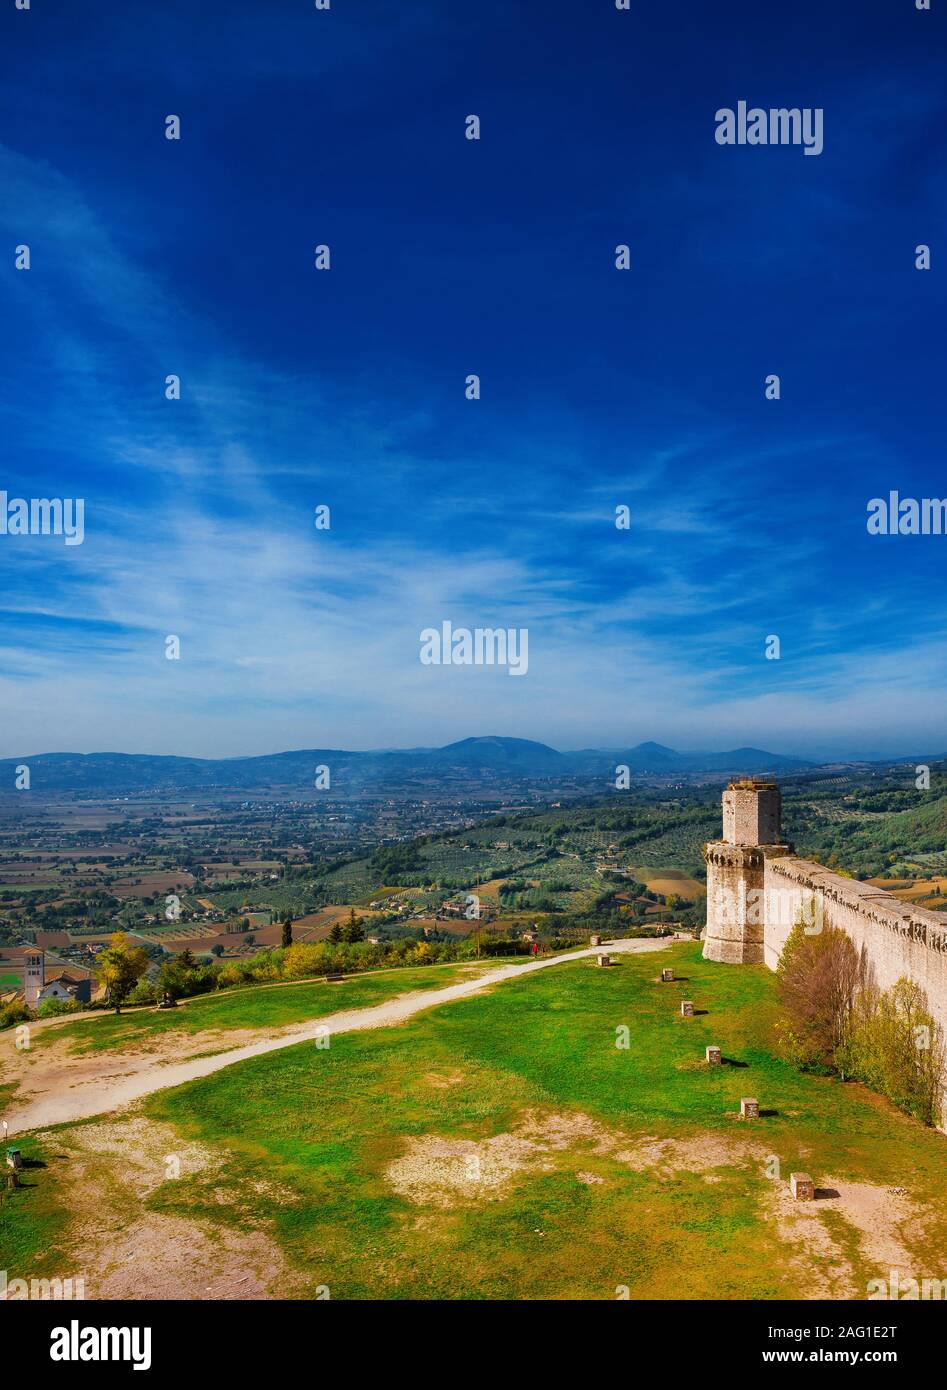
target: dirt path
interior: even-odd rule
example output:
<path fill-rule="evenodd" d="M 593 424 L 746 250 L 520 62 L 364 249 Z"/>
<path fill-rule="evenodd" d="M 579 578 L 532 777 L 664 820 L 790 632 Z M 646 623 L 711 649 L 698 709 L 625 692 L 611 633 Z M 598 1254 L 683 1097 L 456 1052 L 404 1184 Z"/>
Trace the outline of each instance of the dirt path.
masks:
<path fill-rule="evenodd" d="M 372 1007 L 345 1011 L 281 1030 L 277 1036 L 265 1036 L 242 1046 L 179 1062 L 161 1060 L 153 1054 L 84 1059 L 81 1071 L 60 1074 L 55 1089 L 34 1094 L 5 1113 L 9 1134 L 82 1120 L 111 1111 L 151 1093 L 203 1077 L 241 1061 L 302 1042 L 340 1033 L 396 1025 L 427 1009 L 480 993 L 493 985 L 543 969 L 601 953 L 601 948 L 591 948 L 569 955 L 500 967 L 476 978 L 433 991 L 414 991 Z M 639 953 L 664 949 L 674 938 L 621 940 L 603 948 L 608 954 Z M 194 1045 L 193 1036 L 181 1042 Z"/>

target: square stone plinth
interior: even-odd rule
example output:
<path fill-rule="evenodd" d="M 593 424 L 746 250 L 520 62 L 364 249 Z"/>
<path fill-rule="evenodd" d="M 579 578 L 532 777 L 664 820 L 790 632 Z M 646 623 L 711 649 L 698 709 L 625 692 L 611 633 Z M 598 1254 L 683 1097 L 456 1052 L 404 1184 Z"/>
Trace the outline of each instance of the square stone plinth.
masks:
<path fill-rule="evenodd" d="M 790 1176 L 790 1188 L 793 1199 L 799 1201 L 810 1201 L 814 1199 L 814 1184 L 812 1179 L 807 1173 L 799 1172 L 793 1172 Z"/>
<path fill-rule="evenodd" d="M 600 967 L 606 967 L 610 966 L 610 957 L 606 954 L 601 954 L 597 956 L 596 964 Z"/>
<path fill-rule="evenodd" d="M 707 1046 L 705 1055 L 708 1065 L 721 1065 L 722 1058 L 720 1046 Z"/>
<path fill-rule="evenodd" d="M 759 1103 L 757 1099 L 753 1098 L 742 1098 L 740 1104 L 740 1113 L 742 1118 L 759 1118 Z"/>
<path fill-rule="evenodd" d="M 662 982 L 674 982 L 674 973 L 672 968 L 663 968 L 661 974 L 661 978 Z"/>
<path fill-rule="evenodd" d="M 688 1000 L 681 1000 L 681 1013 L 683 1017 L 692 1017 L 694 1014 L 694 1005 L 692 1001 Z"/>

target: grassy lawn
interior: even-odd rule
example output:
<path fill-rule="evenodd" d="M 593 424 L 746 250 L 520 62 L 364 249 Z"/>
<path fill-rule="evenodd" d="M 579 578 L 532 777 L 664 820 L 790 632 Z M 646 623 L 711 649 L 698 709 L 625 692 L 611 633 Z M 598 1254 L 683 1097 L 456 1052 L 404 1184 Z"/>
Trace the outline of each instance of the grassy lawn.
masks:
<path fill-rule="evenodd" d="M 766 1298 L 811 1295 L 805 1277 L 759 1206 L 774 1186 L 761 1161 L 684 1167 L 670 1178 L 629 1167 L 582 1138 L 544 1155 L 546 1171 L 524 1168 L 487 1201 L 472 1182 L 468 1194 L 448 1205 L 398 1194 L 384 1173 L 410 1140 L 432 1135 L 481 1142 L 517 1129 L 529 1111 L 580 1112 L 627 1137 L 752 1136 L 781 1161 L 783 1176 L 800 1166 L 821 1177 L 903 1186 L 937 1207 L 939 1220 L 918 1236 L 917 1252 L 935 1272 L 946 1231 L 941 1191 L 947 1141 L 898 1114 L 859 1087 L 800 1074 L 770 1054 L 773 978 L 761 968 L 737 970 L 701 961 L 696 946 L 673 951 L 684 982 L 656 985 L 658 957 L 628 957 L 607 973 L 586 960 L 554 969 L 423 1016 L 400 1030 L 340 1036 L 324 1053 L 298 1047 L 152 1098 L 147 1109 L 194 1137 L 224 1145 L 232 1157 L 232 1176 L 247 1196 L 247 1174 L 264 1172 L 281 1195 L 250 1202 L 255 1219 L 273 1229 L 292 1262 L 339 1297 L 534 1298 L 613 1298 L 618 1285 L 628 1285 L 631 1297 Z M 213 1212 L 213 1198 L 198 1180 L 163 1187 L 154 1199 L 166 1209 Z M 775 1112 L 749 1128 L 731 1116 L 747 1093 Z M 704 1047 L 712 1041 L 735 1063 L 711 1071 L 702 1065 Z M 677 1010 L 683 996 L 709 1011 L 685 1021 Z M 629 1026 L 631 1048 L 615 1048 L 616 1027 Z"/>
<path fill-rule="evenodd" d="M 627 956 L 607 972 L 587 960 L 566 963 L 439 1009 L 397 1028 L 337 1036 L 326 1051 L 305 1043 L 150 1097 L 143 1113 L 221 1154 L 224 1166 L 161 1184 L 144 1207 L 215 1228 L 261 1229 L 274 1238 L 305 1290 L 328 1284 L 332 1298 L 613 1299 L 622 1285 L 632 1298 L 762 1299 L 813 1296 L 811 1261 L 782 1236 L 768 1206 L 793 1169 L 806 1168 L 818 1185 L 826 1179 L 903 1188 L 927 1210 L 911 1236 L 910 1254 L 924 1274 L 939 1275 L 947 1236 L 947 1203 L 943 1191 L 947 1139 L 905 1118 L 860 1087 L 798 1073 L 770 1052 L 774 978 L 762 968 L 736 969 L 702 961 L 696 945 L 681 944 L 660 955 Z M 860 1234 L 834 1210 L 825 1210 L 822 1224 L 849 1261 L 859 1284 L 886 1271 L 867 1258 Z M 656 1139 L 677 1145 L 662 1167 L 629 1159 Z M 734 1116 L 742 1095 L 757 1096 L 765 1116 L 749 1125 Z M 727 1064 L 710 1070 L 702 1060 L 708 1043 L 721 1045 Z M 660 967 L 672 961 L 683 978 L 670 986 L 657 983 Z M 678 1002 L 686 996 L 704 1013 L 681 1019 Z M 49 1192 L 33 1197 L 40 1235 Z M 53 1161 L 38 1186 L 54 1190 L 58 1172 Z M 781 1161 L 781 1184 L 766 1173 L 772 1156 Z M 620 1027 L 628 1027 L 629 1048 L 614 1045 Z M 475 1167 L 459 1183 L 457 1164 Z M 411 973 L 444 983 L 430 970 Z M 30 1236 L 18 1247 L 29 1260 Z"/>
<path fill-rule="evenodd" d="M 0 1191 L 0 1267 L 7 1270 L 10 1278 L 33 1275 L 60 1274 L 68 1265 L 68 1216 L 55 1180 L 55 1168 L 47 1166 L 56 1149 L 31 1137 L 23 1146 L 31 1164 L 21 1172 L 21 1188 L 16 1191 Z"/>
<path fill-rule="evenodd" d="M 215 1029 L 229 1030 L 278 1027 L 320 1017 L 343 1009 L 369 1007 L 406 992 L 438 989 L 471 978 L 470 966 L 448 965 L 386 970 L 347 977 L 343 982 L 328 983 L 319 979 L 292 984 L 241 988 L 185 1000 L 175 1009 L 165 1011 L 145 1010 L 119 1015 L 105 1014 L 37 1032 L 34 1045 L 66 1039 L 72 1040 L 75 1051 L 90 1052 L 125 1046 L 137 1046 L 153 1037 L 175 1031 L 188 1035 Z"/>

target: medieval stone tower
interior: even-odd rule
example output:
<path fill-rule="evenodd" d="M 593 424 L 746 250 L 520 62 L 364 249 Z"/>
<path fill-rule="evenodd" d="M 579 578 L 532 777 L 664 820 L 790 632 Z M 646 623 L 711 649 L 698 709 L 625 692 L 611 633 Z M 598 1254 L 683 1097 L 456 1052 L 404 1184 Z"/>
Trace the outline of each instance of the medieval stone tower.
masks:
<path fill-rule="evenodd" d="M 776 783 L 752 779 L 730 782 L 723 794 L 723 839 L 705 845 L 704 855 L 707 867 L 707 919 L 703 954 L 706 959 L 729 964 L 763 964 L 775 971 L 790 933 L 797 922 L 812 936 L 826 929 L 842 931 L 852 940 L 880 990 L 890 989 L 903 977 L 915 982 L 924 991 L 931 1014 L 947 1035 L 947 915 L 901 901 L 877 885 L 835 873 L 823 865 L 797 857 L 791 845 L 781 840 L 781 798 Z"/>
<path fill-rule="evenodd" d="M 777 784 L 754 779 L 732 781 L 723 793 L 723 839 L 705 845 L 704 856 L 707 867 L 707 922 L 703 954 L 706 959 L 733 964 L 763 963 L 764 958 L 765 899 L 764 878 L 767 857 L 791 854 L 791 847 L 781 842 L 781 798 Z"/>

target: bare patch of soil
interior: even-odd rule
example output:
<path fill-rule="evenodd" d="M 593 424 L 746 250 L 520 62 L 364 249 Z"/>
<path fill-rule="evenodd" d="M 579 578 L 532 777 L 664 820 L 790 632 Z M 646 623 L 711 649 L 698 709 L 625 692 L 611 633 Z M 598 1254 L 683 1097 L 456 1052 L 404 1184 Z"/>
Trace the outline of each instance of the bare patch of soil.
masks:
<path fill-rule="evenodd" d="M 850 1263 L 819 1215 L 820 1202 L 797 1202 L 792 1198 L 787 1183 L 777 1183 L 763 1204 L 764 1215 L 775 1223 L 781 1240 L 790 1248 L 790 1264 L 810 1299 L 846 1299 L 857 1297 L 854 1272 Z"/>
<path fill-rule="evenodd" d="M 93 1255 L 98 1269 L 86 1282 L 86 1296 L 95 1299 L 259 1300 L 289 1296 L 279 1285 L 283 1261 L 278 1248 L 261 1232 L 237 1232 L 224 1227 L 211 1235 L 195 1222 L 165 1214 L 151 1213 L 111 1237 L 106 1251 L 100 1247 Z"/>
<path fill-rule="evenodd" d="M 548 1172 L 562 1166 L 561 1157 L 575 1157 L 575 1179 L 589 1186 L 605 1181 L 601 1176 L 578 1166 L 586 1153 L 607 1157 L 635 1170 L 655 1169 L 661 1177 L 683 1169 L 692 1172 L 710 1168 L 744 1164 L 749 1158 L 761 1160 L 766 1156 L 765 1145 L 708 1134 L 682 1140 L 659 1139 L 650 1135 L 636 1141 L 581 1112 L 541 1112 L 529 1109 L 511 1131 L 481 1141 L 451 1139 L 435 1135 L 408 1138 L 405 1151 L 384 1169 L 389 1183 L 397 1191 L 419 1205 L 452 1206 L 462 1202 L 504 1196 L 518 1173 Z"/>
<path fill-rule="evenodd" d="M 769 1155 L 766 1146 L 758 1141 L 710 1133 L 679 1140 L 647 1137 L 615 1155 L 619 1161 L 638 1171 L 654 1169 L 668 1173 L 680 1170 L 695 1172 L 722 1167 L 739 1166 L 749 1159 L 761 1161 Z"/>
<path fill-rule="evenodd" d="M 779 1183 L 765 1207 L 767 1216 L 776 1221 L 781 1237 L 795 1248 L 793 1263 L 802 1274 L 813 1298 L 866 1298 L 868 1290 L 860 1281 L 821 1214 L 835 1212 L 853 1231 L 861 1258 L 872 1267 L 872 1274 L 887 1278 L 892 1271 L 911 1278 L 916 1264 L 905 1241 L 909 1231 L 921 1235 L 930 1215 L 905 1195 L 884 1187 L 826 1177 L 816 1191 L 816 1200 L 808 1202 L 793 1201 L 787 1184 Z"/>
<path fill-rule="evenodd" d="M 921 1211 L 905 1194 L 894 1194 L 890 1188 L 826 1178 L 821 1188 L 838 1193 L 838 1197 L 819 1198 L 817 1205 L 830 1209 L 836 1209 L 859 1231 L 863 1256 L 886 1274 L 893 1270 L 907 1274 L 911 1273 L 912 1257 L 904 1242 L 906 1228 L 920 1234 L 930 1215 Z"/>
<path fill-rule="evenodd" d="M 223 1167 L 221 1156 L 207 1146 L 184 1141 L 172 1127 L 132 1115 L 126 1118 L 38 1135 L 55 1153 L 65 1201 L 74 1218 L 66 1237 L 77 1253 L 77 1266 L 84 1279 L 87 1299 L 259 1299 L 291 1296 L 292 1283 L 277 1244 L 261 1230 L 234 1230 L 182 1216 L 144 1210 L 140 1202 L 163 1185 L 202 1172 L 215 1172 Z M 232 1202 L 232 1194 L 224 1194 L 224 1203 Z"/>
<path fill-rule="evenodd" d="M 393 1189 L 418 1205 L 450 1207 L 458 1201 L 490 1198 L 506 1187 L 511 1177 L 520 1170 L 547 1171 L 554 1165 L 543 1160 L 540 1146 L 511 1134 L 501 1134 L 481 1142 L 470 1140 L 451 1140 L 433 1135 L 409 1139 L 406 1153 L 387 1167 L 386 1176 Z"/>
<path fill-rule="evenodd" d="M 147 1196 L 164 1182 L 221 1166 L 221 1160 L 215 1152 L 200 1144 L 184 1142 L 171 1126 L 149 1121 L 139 1115 L 121 1121 L 98 1123 L 77 1127 L 65 1136 L 47 1134 L 38 1136 L 47 1143 L 66 1146 L 74 1156 L 68 1172 L 76 1182 L 89 1175 L 96 1181 L 95 1169 L 99 1167 L 101 1176 L 119 1171 L 122 1186 L 132 1189 L 140 1198 Z"/>
<path fill-rule="evenodd" d="M 611 1153 L 620 1137 L 603 1124 L 580 1112 L 552 1112 L 544 1115 L 536 1111 L 527 1111 L 515 1132 L 536 1143 L 540 1148 L 561 1151 L 574 1147 L 580 1143 L 591 1147 L 594 1152 L 601 1154 Z"/>

